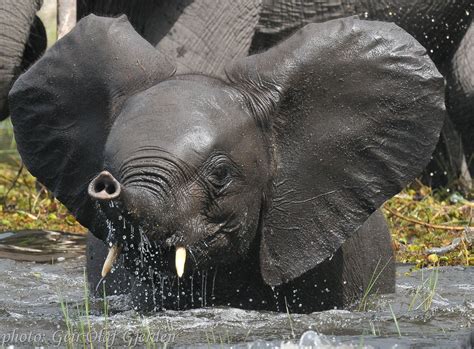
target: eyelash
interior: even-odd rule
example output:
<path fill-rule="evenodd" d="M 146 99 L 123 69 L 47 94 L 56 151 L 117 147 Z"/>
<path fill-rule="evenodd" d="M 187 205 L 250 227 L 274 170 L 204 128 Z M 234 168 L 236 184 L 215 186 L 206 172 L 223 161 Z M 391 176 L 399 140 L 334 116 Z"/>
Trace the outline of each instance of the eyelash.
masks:
<path fill-rule="evenodd" d="M 214 189 L 214 193 L 217 194 L 221 192 L 231 183 L 236 172 L 236 169 L 233 165 L 230 159 L 229 159 L 224 155 L 218 155 L 209 161 L 208 170 L 207 181 Z"/>
<path fill-rule="evenodd" d="M 212 172 L 209 177 L 209 181 L 216 187 L 220 187 L 221 188 L 228 184 L 230 175 L 230 169 L 225 165 L 218 165 Z"/>

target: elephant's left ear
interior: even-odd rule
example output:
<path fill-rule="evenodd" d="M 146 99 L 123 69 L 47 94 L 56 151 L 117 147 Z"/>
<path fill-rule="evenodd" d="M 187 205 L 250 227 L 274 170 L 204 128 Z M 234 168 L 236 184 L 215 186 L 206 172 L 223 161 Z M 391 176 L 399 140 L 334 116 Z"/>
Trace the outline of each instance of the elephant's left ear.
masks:
<path fill-rule="evenodd" d="M 437 141 L 445 113 L 443 79 L 427 56 L 424 48 L 412 37 L 394 24 L 363 21 L 351 17 L 319 24 L 310 24 L 285 41 L 266 52 L 236 62 L 226 70 L 229 78 L 246 98 L 258 124 L 266 128 L 274 151 L 275 171 L 271 206 L 265 218 L 261 247 L 261 270 L 265 281 L 272 286 L 283 283 L 301 275 L 332 255 L 348 237 L 352 235 L 383 202 L 398 192 L 419 174 L 428 161 Z"/>

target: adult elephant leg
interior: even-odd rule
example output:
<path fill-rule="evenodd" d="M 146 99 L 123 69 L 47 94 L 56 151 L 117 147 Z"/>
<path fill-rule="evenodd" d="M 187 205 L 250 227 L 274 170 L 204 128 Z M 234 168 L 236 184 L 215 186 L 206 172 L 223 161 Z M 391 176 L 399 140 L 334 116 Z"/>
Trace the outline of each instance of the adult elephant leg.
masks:
<path fill-rule="evenodd" d="M 7 97 L 9 91 L 16 78 L 29 64 L 40 56 L 46 47 L 45 34 L 44 29 L 40 21 L 35 15 L 43 3 L 41 0 L 1 0 L 0 5 L 0 120 L 5 119 L 9 114 L 8 110 Z"/>
<path fill-rule="evenodd" d="M 23 54 L 21 65 L 21 71 L 25 71 L 32 64 L 43 54 L 47 46 L 47 37 L 45 28 L 42 22 L 39 17 L 35 16 L 35 18 L 30 28 L 29 35 Z"/>
<path fill-rule="evenodd" d="M 342 273 L 343 286 L 342 284 L 344 306 L 348 306 L 356 300 L 360 300 L 362 296 L 365 292 L 376 293 L 391 293 L 395 292 L 395 259 L 391 244 L 391 238 L 387 224 L 382 212 L 379 210 L 372 214 L 362 227 L 342 247 L 343 268 Z"/>
<path fill-rule="evenodd" d="M 463 39 L 452 61 L 452 63 L 447 75 L 447 108 L 453 122 L 460 133 L 462 140 L 470 173 L 474 174 L 474 25 L 472 22 L 470 27 Z"/>
<path fill-rule="evenodd" d="M 432 158 L 422 175 L 422 182 L 433 187 L 444 187 L 453 186 L 460 190 L 464 191 L 468 188 L 462 179 L 461 172 L 465 158 L 461 138 L 452 121 L 449 115 L 446 118 L 441 132 L 439 141 L 433 153 Z"/>

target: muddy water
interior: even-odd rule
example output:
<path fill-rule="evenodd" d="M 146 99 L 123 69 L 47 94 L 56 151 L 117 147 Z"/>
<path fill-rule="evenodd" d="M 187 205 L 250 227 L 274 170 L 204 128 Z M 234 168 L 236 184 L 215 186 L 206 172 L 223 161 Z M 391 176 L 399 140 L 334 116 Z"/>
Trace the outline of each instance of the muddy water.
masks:
<path fill-rule="evenodd" d="M 249 311 L 225 308 L 201 309 L 190 311 L 168 311 L 158 314 L 140 315 L 129 308 L 126 297 L 108 296 L 108 315 L 104 316 L 102 299 L 93 300 L 89 305 L 89 316 L 84 316 L 84 257 L 64 254 L 56 258 L 59 251 L 55 250 L 52 258 L 53 264 L 0 258 L 0 347 L 65 346 L 71 342 L 76 347 L 83 347 L 82 333 L 88 333 L 96 346 L 142 347 L 154 341 L 158 347 L 173 347 L 199 345 L 203 348 L 212 347 L 262 348 L 281 347 L 293 347 L 299 343 L 309 347 L 318 345 L 323 348 L 459 348 L 466 344 L 474 319 L 474 268 L 452 267 L 429 271 L 408 273 L 409 266 L 398 267 L 397 290 L 395 295 L 375 296 L 368 301 L 366 311 L 333 310 L 305 315 Z M 68 310 L 68 322 L 60 305 L 66 302 Z"/>

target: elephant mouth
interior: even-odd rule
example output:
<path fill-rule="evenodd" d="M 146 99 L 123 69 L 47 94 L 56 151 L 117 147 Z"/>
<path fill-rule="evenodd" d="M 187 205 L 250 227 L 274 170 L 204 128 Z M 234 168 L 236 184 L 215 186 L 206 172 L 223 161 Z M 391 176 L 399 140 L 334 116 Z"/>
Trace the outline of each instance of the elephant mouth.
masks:
<path fill-rule="evenodd" d="M 106 277 L 118 260 L 130 271 L 137 276 L 145 277 L 166 275 L 180 278 L 186 273 L 199 269 L 205 269 L 211 266 L 212 262 L 209 253 L 220 245 L 224 239 L 225 232 L 218 227 L 212 231 L 202 239 L 190 244 L 185 242 L 182 236 L 175 234 L 160 234 L 159 229 L 153 230 L 146 224 L 141 224 L 122 207 L 122 203 L 118 201 L 109 201 L 109 202 L 96 204 L 106 228 L 105 240 L 101 239 L 108 245 L 109 251 L 101 272 L 102 277 Z M 163 237 L 168 235 L 168 239 Z"/>

